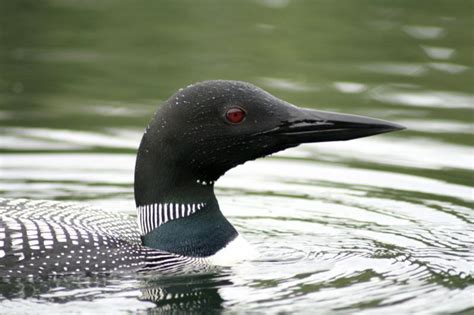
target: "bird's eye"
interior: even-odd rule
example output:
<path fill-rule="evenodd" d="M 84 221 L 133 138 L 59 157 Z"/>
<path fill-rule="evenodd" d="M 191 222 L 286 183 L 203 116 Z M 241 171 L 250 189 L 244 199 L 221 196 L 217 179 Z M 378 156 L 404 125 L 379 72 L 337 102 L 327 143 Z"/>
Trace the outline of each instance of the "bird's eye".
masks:
<path fill-rule="evenodd" d="M 228 122 L 235 124 L 241 123 L 244 119 L 246 115 L 246 113 L 242 108 L 236 107 L 232 107 L 227 111 L 225 116 Z"/>

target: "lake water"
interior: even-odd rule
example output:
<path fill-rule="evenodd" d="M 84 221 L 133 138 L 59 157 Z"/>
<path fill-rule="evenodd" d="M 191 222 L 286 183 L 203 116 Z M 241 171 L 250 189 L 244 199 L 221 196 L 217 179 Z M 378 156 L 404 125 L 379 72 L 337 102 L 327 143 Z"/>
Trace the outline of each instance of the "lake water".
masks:
<path fill-rule="evenodd" d="M 371 116 L 404 124 L 406 131 L 346 142 L 305 145 L 235 168 L 216 183 L 216 192 L 225 215 L 260 253 L 260 258 L 231 267 L 195 275 L 64 278 L 0 283 L 0 313 L 158 313 L 171 310 L 235 313 L 368 314 L 474 314 L 473 120 L 474 116 L 473 35 L 473 1 L 312 1 L 308 0 L 182 1 L 127 1 L 26 0 L 1 2 L 0 57 L 0 197 L 79 201 L 134 216 L 133 175 L 135 152 L 143 130 L 159 104 L 183 85 L 207 79 L 237 79 L 251 82 L 298 106 Z"/>

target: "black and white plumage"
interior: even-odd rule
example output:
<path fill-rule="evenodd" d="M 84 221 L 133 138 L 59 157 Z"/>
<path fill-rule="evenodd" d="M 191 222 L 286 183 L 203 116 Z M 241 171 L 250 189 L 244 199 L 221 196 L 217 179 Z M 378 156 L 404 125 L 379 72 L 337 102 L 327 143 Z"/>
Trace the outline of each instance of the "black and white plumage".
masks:
<path fill-rule="evenodd" d="M 228 170 L 238 165 L 303 143 L 352 139 L 402 129 L 400 125 L 365 117 L 303 109 L 283 101 L 249 83 L 219 80 L 202 82 L 180 90 L 160 107 L 145 131 L 137 154 L 134 189 L 138 215 L 136 220 L 118 215 L 111 212 L 67 202 L 0 199 L 0 276 L 40 276 L 64 274 L 86 274 L 119 273 L 134 271 L 175 271 L 189 268 L 193 269 L 245 258 L 249 251 L 233 226 L 222 214 L 214 192 L 214 182 Z"/>
<path fill-rule="evenodd" d="M 207 265 L 203 258 L 186 257 L 142 246 L 138 227 L 135 220 L 99 209 L 70 202 L 64 202 L 18 199 L 12 200 L 0 198 L 0 276 L 28 276 L 66 274 L 78 274 L 123 273 L 129 271 L 176 271 L 191 266 Z"/>

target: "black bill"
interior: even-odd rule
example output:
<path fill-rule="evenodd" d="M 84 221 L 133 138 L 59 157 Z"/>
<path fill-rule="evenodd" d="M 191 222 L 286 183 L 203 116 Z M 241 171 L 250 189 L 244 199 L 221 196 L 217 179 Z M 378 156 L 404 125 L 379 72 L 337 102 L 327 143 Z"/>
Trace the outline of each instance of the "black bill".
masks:
<path fill-rule="evenodd" d="M 309 109 L 296 108 L 290 113 L 290 118 L 279 126 L 264 133 L 275 135 L 288 144 L 349 140 L 394 131 L 406 129 L 403 126 L 387 121 L 361 116 L 313 110 Z"/>

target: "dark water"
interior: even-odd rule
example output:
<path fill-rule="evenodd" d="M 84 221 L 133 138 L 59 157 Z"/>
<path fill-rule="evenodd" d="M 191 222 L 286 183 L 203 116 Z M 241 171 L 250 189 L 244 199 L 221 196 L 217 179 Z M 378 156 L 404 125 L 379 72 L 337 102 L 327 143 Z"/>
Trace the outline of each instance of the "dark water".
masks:
<path fill-rule="evenodd" d="M 299 106 L 366 115 L 398 122 L 408 127 L 408 131 L 348 142 L 307 145 L 234 169 L 217 183 L 217 193 L 225 214 L 262 256 L 249 262 L 203 274 L 169 277 L 79 278 L 21 281 L 0 285 L 0 313 L 97 313 L 159 312 L 173 309 L 265 313 L 399 314 L 474 313 L 473 135 L 474 101 L 473 50 L 474 34 L 473 1 L 306 1 L 300 0 L 208 1 L 29 1 L 1 1 L 0 6 L 0 99 L 1 143 L 0 196 L 80 201 L 133 215 L 133 158 L 142 131 L 158 105 L 181 86 L 205 79 L 236 79 L 252 82 Z"/>

